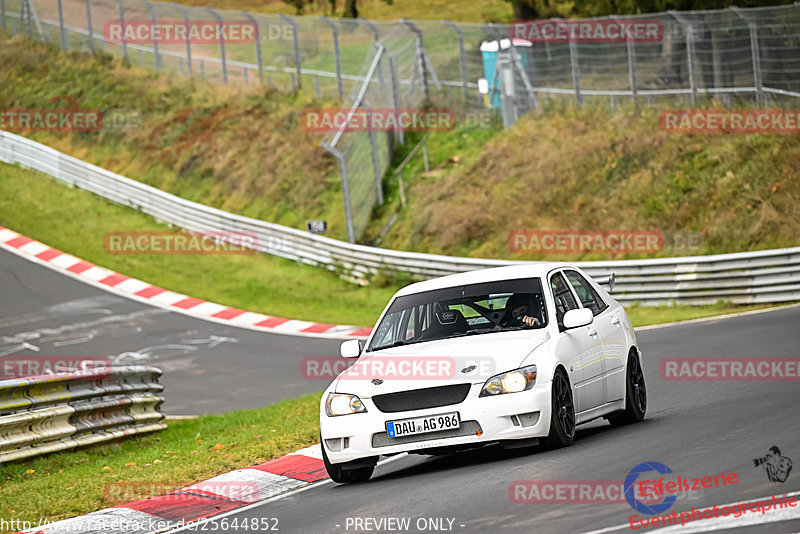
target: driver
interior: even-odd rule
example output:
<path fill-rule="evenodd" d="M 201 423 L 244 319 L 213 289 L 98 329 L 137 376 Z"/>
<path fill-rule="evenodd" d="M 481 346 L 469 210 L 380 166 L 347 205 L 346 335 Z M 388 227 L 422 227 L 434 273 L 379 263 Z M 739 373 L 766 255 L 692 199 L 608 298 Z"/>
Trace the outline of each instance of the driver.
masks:
<path fill-rule="evenodd" d="M 499 324 L 504 327 L 513 327 L 526 325 L 531 326 L 541 325 L 539 319 L 533 316 L 531 304 L 531 294 L 515 293 L 510 296 L 507 301 L 505 306 L 506 310 L 504 317 L 501 319 Z"/>

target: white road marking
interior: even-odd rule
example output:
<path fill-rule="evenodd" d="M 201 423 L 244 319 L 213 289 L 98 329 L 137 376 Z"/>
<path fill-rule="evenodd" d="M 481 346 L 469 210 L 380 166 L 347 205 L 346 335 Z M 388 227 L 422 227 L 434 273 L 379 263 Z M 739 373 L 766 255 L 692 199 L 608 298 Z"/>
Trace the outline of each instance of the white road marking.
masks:
<path fill-rule="evenodd" d="M 265 505 L 266 504 L 286 498 L 326 484 L 332 483 L 331 479 L 326 479 L 303 486 L 297 489 L 291 490 L 276 496 L 220 514 L 191 523 L 176 529 L 169 528 L 157 531 L 149 534 L 157 534 L 182 532 L 188 530 L 196 532 L 203 529 L 197 529 L 202 525 L 210 521 L 218 521 L 223 518 Z M 402 453 L 395 456 L 379 461 L 377 465 L 382 466 L 406 457 L 408 453 Z"/>

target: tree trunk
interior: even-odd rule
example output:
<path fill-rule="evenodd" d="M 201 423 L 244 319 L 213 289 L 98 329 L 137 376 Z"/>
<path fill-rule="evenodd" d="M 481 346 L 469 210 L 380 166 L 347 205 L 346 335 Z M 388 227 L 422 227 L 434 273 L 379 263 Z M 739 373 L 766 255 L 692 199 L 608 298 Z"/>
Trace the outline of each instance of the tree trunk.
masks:
<path fill-rule="evenodd" d="M 357 0 L 345 0 L 344 11 L 343 16 L 351 18 L 358 18 Z"/>

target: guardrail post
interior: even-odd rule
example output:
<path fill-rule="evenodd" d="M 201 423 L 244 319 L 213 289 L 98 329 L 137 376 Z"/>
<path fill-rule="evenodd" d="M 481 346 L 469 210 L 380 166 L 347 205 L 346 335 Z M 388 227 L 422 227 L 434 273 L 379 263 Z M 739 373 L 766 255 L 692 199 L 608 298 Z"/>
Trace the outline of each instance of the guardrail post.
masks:
<path fill-rule="evenodd" d="M 747 22 L 750 38 L 752 62 L 754 81 L 754 85 L 756 93 L 756 102 L 759 107 L 763 104 L 763 86 L 760 59 L 760 48 L 758 42 L 758 29 L 756 24 L 744 11 L 737 7 L 733 6 L 730 9 L 740 17 Z"/>
<path fill-rule="evenodd" d="M 354 233 L 350 201 L 349 188 L 347 178 L 346 162 L 342 153 L 325 142 L 323 142 L 322 147 L 333 155 L 337 159 L 339 166 L 346 222 L 348 239 L 349 243 L 355 243 Z"/>
<path fill-rule="evenodd" d="M 320 19 L 331 28 L 334 48 L 335 64 L 337 81 L 339 100 L 343 101 L 343 87 L 342 83 L 338 35 L 338 28 L 324 16 L 320 16 Z"/>
<path fill-rule="evenodd" d="M 221 17 L 214 9 L 209 7 L 207 10 L 218 22 L 220 30 L 219 34 L 220 40 L 220 54 L 223 80 L 224 84 L 228 82 L 227 69 L 226 56 L 225 51 L 224 32 L 223 21 Z"/>
<path fill-rule="evenodd" d="M 255 28 L 255 47 L 258 69 L 259 81 L 262 86 L 264 83 L 263 74 L 262 53 L 260 41 L 260 28 L 257 21 L 253 15 L 246 11 L 240 12 L 249 20 L 254 24 Z"/>
<path fill-rule="evenodd" d="M 455 24 L 448 20 L 443 20 L 442 22 L 456 33 L 458 40 L 460 73 L 462 85 L 462 89 L 464 101 L 466 105 L 468 98 L 468 82 L 466 68 L 465 51 L 464 47 L 463 32 Z"/>
<path fill-rule="evenodd" d="M 181 14 L 183 18 L 184 22 L 186 37 L 187 65 L 188 74 L 191 76 L 192 72 L 192 55 L 191 46 L 190 31 L 188 14 L 185 8 L 181 4 L 171 3 Z"/>
<path fill-rule="evenodd" d="M 87 16 L 88 34 L 89 45 L 93 55 L 95 54 L 95 50 L 93 34 L 92 21 L 90 0 L 85 0 L 86 18 Z M 22 0 L 26 2 L 33 0 Z"/>
<path fill-rule="evenodd" d="M 158 46 L 158 39 L 154 37 L 153 42 L 154 63 L 157 73 L 162 69 L 162 64 Z M 156 27 L 157 22 L 155 9 L 152 3 L 147 0 L 143 0 L 149 11 L 151 15 L 151 19 L 154 27 Z"/>
<path fill-rule="evenodd" d="M 120 20 L 122 31 L 122 49 L 124 58 L 128 59 L 127 44 L 125 33 L 125 24 L 124 9 L 123 0 L 116 0 L 118 4 L 118 8 Z"/>
<path fill-rule="evenodd" d="M 289 17 L 283 14 L 278 15 L 293 28 L 293 45 L 295 66 L 296 68 L 297 84 L 296 89 L 302 89 L 301 68 L 301 62 L 299 50 L 298 35 L 298 31 L 296 23 Z M 293 81 L 293 90 L 295 89 Z"/>

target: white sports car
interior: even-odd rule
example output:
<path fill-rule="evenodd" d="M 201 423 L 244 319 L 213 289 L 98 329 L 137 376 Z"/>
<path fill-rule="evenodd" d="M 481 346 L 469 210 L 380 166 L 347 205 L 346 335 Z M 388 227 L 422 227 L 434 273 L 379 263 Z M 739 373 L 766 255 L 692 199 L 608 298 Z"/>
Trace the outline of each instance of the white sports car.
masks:
<path fill-rule="evenodd" d="M 564 263 L 540 263 L 467 272 L 412 284 L 395 293 L 367 341 L 349 340 L 341 345 L 341 356 L 359 359 L 335 379 L 322 396 L 320 422 L 323 457 L 330 479 L 340 483 L 369 480 L 379 457 L 401 453 L 439 454 L 498 442 L 507 447 L 526 447 L 539 443 L 551 448 L 572 444 L 576 426 L 603 416 L 614 425 L 641 421 L 645 415 L 647 400 L 639 347 L 633 327 L 624 309 L 597 281 L 614 288 L 614 275 L 593 281 L 578 268 Z"/>

